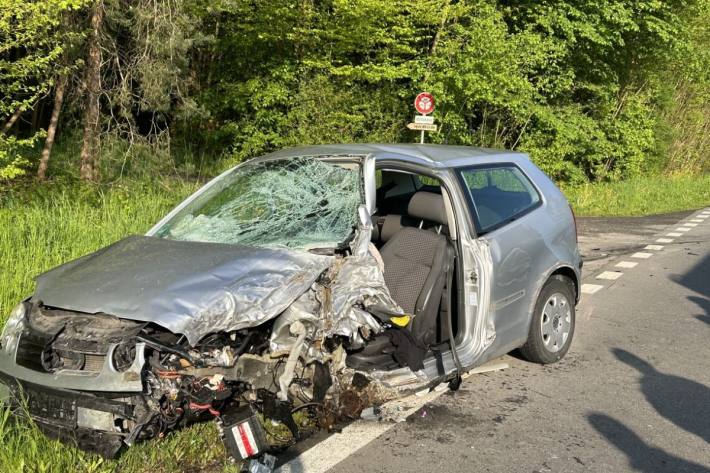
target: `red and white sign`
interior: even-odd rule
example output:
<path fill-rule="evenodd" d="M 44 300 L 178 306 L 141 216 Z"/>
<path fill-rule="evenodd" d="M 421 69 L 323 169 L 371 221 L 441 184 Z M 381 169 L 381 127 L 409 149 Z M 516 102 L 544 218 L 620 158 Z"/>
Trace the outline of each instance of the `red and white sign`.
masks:
<path fill-rule="evenodd" d="M 415 108 L 420 114 L 425 115 L 429 114 L 433 112 L 435 108 L 435 101 L 433 95 L 427 92 L 422 92 L 417 95 L 415 99 L 414 104 Z"/>
<path fill-rule="evenodd" d="M 239 452 L 243 459 L 247 459 L 258 454 L 259 453 L 259 449 L 251 428 L 248 422 L 244 422 L 232 427 L 232 431 L 236 439 Z"/>

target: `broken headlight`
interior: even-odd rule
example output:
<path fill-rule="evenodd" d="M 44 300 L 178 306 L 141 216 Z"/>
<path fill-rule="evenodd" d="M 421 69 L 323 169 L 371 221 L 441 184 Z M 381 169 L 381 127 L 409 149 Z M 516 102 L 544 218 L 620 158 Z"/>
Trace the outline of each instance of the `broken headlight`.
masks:
<path fill-rule="evenodd" d="M 27 311 L 27 306 L 24 302 L 20 302 L 13 310 L 7 320 L 0 337 L 0 348 L 8 355 L 13 355 L 17 347 L 20 335 L 24 328 L 25 318 Z"/>

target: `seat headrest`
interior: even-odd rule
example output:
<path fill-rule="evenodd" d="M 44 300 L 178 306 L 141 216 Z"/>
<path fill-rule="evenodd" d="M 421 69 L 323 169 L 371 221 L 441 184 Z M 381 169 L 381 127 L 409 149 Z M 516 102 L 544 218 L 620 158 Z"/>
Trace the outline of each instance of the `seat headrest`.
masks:
<path fill-rule="evenodd" d="M 423 191 L 419 191 L 412 196 L 408 206 L 408 214 L 412 217 L 446 225 L 447 221 L 443 197 L 439 194 Z"/>

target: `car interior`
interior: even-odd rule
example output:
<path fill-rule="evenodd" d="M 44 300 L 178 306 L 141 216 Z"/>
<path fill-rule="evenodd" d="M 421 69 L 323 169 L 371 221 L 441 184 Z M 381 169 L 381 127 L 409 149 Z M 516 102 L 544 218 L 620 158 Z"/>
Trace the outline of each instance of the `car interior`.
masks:
<path fill-rule="evenodd" d="M 445 206 L 446 192 L 436 179 L 408 172 L 382 169 L 378 171 L 377 210 L 373 218 L 372 242 L 380 252 L 384 266 L 384 278 L 392 297 L 406 312 L 415 316 L 406 328 L 415 342 L 426 351 L 426 356 L 434 356 L 449 348 L 449 321 L 454 320 L 452 331 L 456 334 L 458 313 L 456 300 L 452 300 L 450 316 L 448 300 L 456 291 L 456 250 L 451 238 L 447 215 L 453 215 Z M 397 368 L 397 364 L 393 357 L 394 348 L 388 336 L 380 334 L 360 351 L 350 354 L 348 361 L 351 366 L 361 369 Z"/>

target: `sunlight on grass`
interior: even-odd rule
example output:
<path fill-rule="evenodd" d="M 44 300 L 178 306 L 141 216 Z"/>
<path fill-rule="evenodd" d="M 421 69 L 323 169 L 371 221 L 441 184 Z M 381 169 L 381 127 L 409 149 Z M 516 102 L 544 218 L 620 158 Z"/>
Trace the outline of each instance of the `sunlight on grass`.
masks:
<path fill-rule="evenodd" d="M 710 204 L 710 173 L 702 176 L 652 176 L 611 183 L 597 183 L 574 187 L 563 187 L 564 192 L 578 216 L 627 216 L 656 214 L 701 208 Z"/>

